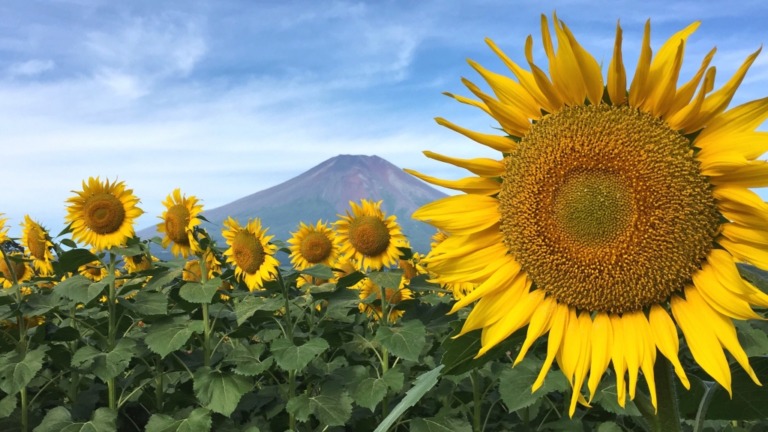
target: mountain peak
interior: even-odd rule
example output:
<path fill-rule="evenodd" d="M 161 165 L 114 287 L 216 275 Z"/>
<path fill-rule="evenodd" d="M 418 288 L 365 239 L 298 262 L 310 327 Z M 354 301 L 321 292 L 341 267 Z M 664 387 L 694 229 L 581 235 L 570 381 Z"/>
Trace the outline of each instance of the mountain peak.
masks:
<path fill-rule="evenodd" d="M 276 239 L 287 240 L 297 228 L 300 222 L 313 223 L 319 220 L 333 222 L 348 210 L 350 201 L 359 202 L 362 198 L 382 202 L 382 209 L 389 214 L 394 214 L 415 250 L 426 252 L 429 248 L 429 241 L 435 230 L 430 226 L 412 219 L 411 214 L 422 205 L 445 196 L 442 192 L 407 174 L 397 167 L 379 156 L 341 154 L 330 158 L 301 174 L 280 184 L 244 197 L 217 208 L 204 211 L 204 216 L 218 228 L 229 215 L 244 224 L 250 218 L 258 217 Z M 220 237 L 218 230 L 207 227 L 215 239 Z"/>

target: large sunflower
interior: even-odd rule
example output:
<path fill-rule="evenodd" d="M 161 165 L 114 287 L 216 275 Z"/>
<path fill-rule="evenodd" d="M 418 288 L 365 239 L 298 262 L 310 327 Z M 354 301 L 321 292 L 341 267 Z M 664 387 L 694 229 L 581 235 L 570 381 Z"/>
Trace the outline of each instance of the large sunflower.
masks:
<path fill-rule="evenodd" d="M 413 216 L 450 234 L 429 258 L 428 267 L 440 283 L 475 282 L 480 285 L 456 303 L 453 312 L 477 301 L 461 332 L 482 329 L 480 356 L 526 325 L 528 333 L 515 361 L 520 362 L 534 341 L 548 333 L 547 357 L 533 389 L 538 388 L 555 358 L 574 390 L 569 410 L 572 416 L 584 383 L 592 396 L 609 363 L 614 363 L 619 403 L 625 404 L 628 373 L 630 398 L 634 397 L 639 370 L 645 376 L 654 406 L 656 402 L 653 368 L 658 351 L 670 361 L 685 387 L 690 385 L 678 357 L 677 323 L 696 362 L 722 386 L 731 391 L 731 375 L 724 349 L 758 382 L 736 335 L 733 319 L 759 318 L 751 306 L 768 307 L 768 296 L 741 278 L 735 262 L 746 262 L 768 271 L 768 206 L 750 188 L 768 186 L 768 162 L 756 159 L 768 149 L 768 138 L 754 129 L 768 117 L 768 97 L 725 110 L 758 52 L 752 53 L 723 87 L 713 92 L 715 69 L 709 67 L 714 49 L 703 60 L 696 74 L 687 83 L 677 86 L 686 41 L 698 26 L 696 22 L 672 36 L 653 57 L 650 46 L 650 23 L 646 24 L 637 68 L 628 89 L 622 58 L 622 30 L 617 27 L 614 51 L 604 83 L 599 63 L 580 46 L 566 25 L 555 18 L 553 39 L 547 19 L 542 16 L 541 29 L 550 76 L 533 63 L 532 38 L 527 38 L 525 54 L 531 71 L 521 68 L 490 41 L 486 41 L 511 71 L 513 77 L 498 74 L 470 62 L 494 91 L 492 97 L 467 80 L 463 82 L 478 99 L 452 97 L 483 110 L 499 122 L 507 136 L 474 132 L 438 118 L 437 122 L 501 153 L 500 159 L 458 159 L 426 151 L 428 157 L 467 169 L 475 175 L 455 182 L 412 173 L 426 181 L 465 192 L 424 205 Z"/>
<path fill-rule="evenodd" d="M 21 243 L 28 251 L 34 267 L 40 276 L 48 276 L 53 274 L 53 256 L 51 249 L 53 246 L 47 231 L 38 223 L 32 220 L 29 215 L 25 215 L 25 218 L 22 224 L 22 232 Z"/>
<path fill-rule="evenodd" d="M 237 221 L 230 217 L 224 223 L 225 229 L 221 232 L 229 248 L 223 253 L 227 258 L 227 262 L 235 264 L 235 276 L 244 281 L 250 291 L 263 288 L 264 282 L 274 280 L 277 273 L 278 262 L 274 255 L 277 249 L 275 245 L 269 243 L 273 236 L 266 236 L 266 229 L 262 229 L 260 220 L 258 218 L 250 220 L 243 228 Z"/>
<path fill-rule="evenodd" d="M 157 225 L 158 232 L 164 234 L 162 241 L 162 247 L 167 248 L 170 244 L 172 255 L 187 258 L 189 255 L 197 252 L 198 246 L 193 234 L 193 228 L 201 223 L 198 216 L 202 211 L 202 205 L 198 204 L 198 199 L 194 196 L 187 197 L 182 195 L 179 188 L 176 188 L 163 202 L 166 208 L 160 217 L 164 221 Z"/>
<path fill-rule="evenodd" d="M 394 215 L 387 216 L 381 209 L 381 201 L 375 202 L 363 199 L 359 206 L 353 202 L 349 203 L 352 209 L 352 214 L 347 211 L 346 216 L 338 215 L 342 217 L 334 224 L 337 231 L 342 253 L 346 258 L 355 260 L 364 272 L 370 269 L 377 270 L 397 264 L 401 254 L 398 247 L 407 245 L 407 241 Z"/>
<path fill-rule="evenodd" d="M 292 237 L 288 240 L 291 262 L 295 269 L 302 270 L 318 264 L 323 264 L 330 266 L 337 261 L 340 255 L 339 245 L 335 233 L 331 227 L 319 220 L 315 225 L 307 225 L 303 222 L 300 223 L 298 232 L 292 233 Z"/>
<path fill-rule="evenodd" d="M 134 235 L 133 222 L 144 212 L 136 206 L 139 200 L 133 193 L 132 189 L 126 189 L 124 182 L 101 182 L 98 177 L 90 177 L 87 182 L 82 181 L 82 191 L 73 191 L 78 195 L 68 199 L 66 221 L 71 224 L 73 238 L 77 241 L 81 241 L 97 250 L 101 250 L 125 244 L 126 240 Z"/>

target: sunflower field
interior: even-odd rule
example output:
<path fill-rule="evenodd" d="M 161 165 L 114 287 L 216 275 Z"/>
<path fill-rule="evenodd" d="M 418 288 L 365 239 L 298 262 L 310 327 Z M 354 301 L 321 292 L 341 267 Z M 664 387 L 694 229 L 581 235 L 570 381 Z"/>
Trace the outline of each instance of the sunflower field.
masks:
<path fill-rule="evenodd" d="M 768 353 L 768 206 L 752 188 L 768 186 L 768 135 L 756 130 L 768 117 L 768 97 L 728 108 L 734 94 L 760 50 L 752 54 L 720 89 L 714 90 L 713 48 L 689 82 L 677 85 L 686 43 L 699 24 L 694 23 L 674 35 L 653 55 L 647 22 L 635 74 L 629 80 L 622 60 L 622 30 L 618 25 L 606 81 L 596 59 L 584 50 L 562 20 L 542 18 L 542 43 L 549 66 L 548 74 L 534 63 L 530 36 L 525 45 L 528 70 L 515 63 L 489 39 L 488 43 L 512 73 L 499 75 L 470 60 L 493 94 L 464 79 L 464 83 L 476 99 L 450 94 L 455 100 L 482 110 L 499 123 L 500 134 L 473 132 L 439 117 L 436 122 L 498 152 L 498 158 L 459 159 L 426 150 L 427 157 L 468 170 L 472 176 L 449 181 L 406 170 L 415 177 L 458 193 L 420 207 L 412 217 L 436 227 L 430 251 L 413 251 L 395 216 L 382 212 L 380 201 L 352 202 L 336 221 L 301 221 L 289 239 L 276 239 L 258 217 L 242 222 L 229 217 L 219 228 L 205 219 L 200 200 L 177 189 L 168 194 L 155 238 L 137 238 L 134 225 L 142 212 L 139 199 L 125 183 L 90 176 L 66 202 L 66 229 L 55 235 L 26 215 L 20 238 L 9 238 L 9 220 L 0 217 L 0 431 L 379 431 L 768 431 Z M 173 258 L 157 259 L 161 249 Z"/>

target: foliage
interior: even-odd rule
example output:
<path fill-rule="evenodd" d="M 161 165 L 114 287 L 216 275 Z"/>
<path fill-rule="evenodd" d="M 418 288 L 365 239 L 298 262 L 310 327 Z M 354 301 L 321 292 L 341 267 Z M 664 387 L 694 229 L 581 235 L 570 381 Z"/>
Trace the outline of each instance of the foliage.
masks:
<path fill-rule="evenodd" d="M 401 269 L 341 275 L 321 264 L 301 271 L 281 266 L 275 281 L 266 283 L 263 290 L 251 292 L 237 280 L 231 264 L 224 264 L 214 276 L 197 281 L 184 281 L 182 260 L 156 261 L 141 271 L 128 272 L 120 262 L 124 256 L 150 256 L 154 240 L 133 239 L 127 244 L 95 255 L 66 238 L 53 244 L 56 255 L 54 276 L 38 276 L 0 292 L 0 430 L 69 431 L 305 431 L 328 430 L 429 431 L 564 430 L 643 431 L 647 426 L 633 401 L 621 408 L 616 401 L 615 378 L 607 373 L 590 408 L 580 408 L 572 420 L 566 413 L 571 386 L 559 371 L 550 371 L 541 389 L 530 391 L 546 354 L 546 344 L 536 343 L 521 364 L 511 366 L 526 330 L 519 332 L 481 358 L 474 358 L 481 342 L 479 330 L 455 338 L 467 311 L 447 316 L 452 300 L 445 289 L 428 282 L 425 274 L 403 282 Z M 764 430 L 768 406 L 768 389 L 755 386 L 742 370 L 734 366 L 733 399 L 721 388 L 716 388 L 684 349 L 681 356 L 692 383 L 692 390 L 677 389 L 687 429 Z M 765 322 L 738 322 L 740 338 L 759 377 L 768 377 L 768 341 Z M 360 300 L 356 286 L 366 276 L 383 288 L 411 287 L 415 298 L 393 306 L 373 296 Z M 96 259 L 108 270 L 106 278 L 96 282 L 76 273 L 79 267 Z M 360 312 L 359 303 L 405 313 L 394 323 Z M 195 227 L 195 234 L 222 262 L 222 248 L 212 242 L 205 231 Z M 745 277 L 764 289 L 768 278 L 755 268 L 743 267 Z M 312 283 L 298 284 L 302 277 L 311 277 Z M 403 254 L 413 260 L 410 249 Z"/>

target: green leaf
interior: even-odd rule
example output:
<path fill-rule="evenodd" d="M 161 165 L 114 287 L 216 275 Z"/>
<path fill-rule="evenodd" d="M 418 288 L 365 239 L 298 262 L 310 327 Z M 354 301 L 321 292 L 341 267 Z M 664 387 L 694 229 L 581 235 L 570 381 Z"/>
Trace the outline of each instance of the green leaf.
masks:
<path fill-rule="evenodd" d="M 417 377 L 412 388 L 408 390 L 402 400 L 394 407 L 390 413 L 378 426 L 374 432 L 386 432 L 400 417 L 409 408 L 413 406 L 421 400 L 423 396 L 437 384 L 440 373 L 445 365 L 441 365 Z"/>
<path fill-rule="evenodd" d="M 394 355 L 406 360 L 417 361 L 421 352 L 426 342 L 426 330 L 422 322 L 418 320 L 410 320 L 402 323 L 402 325 L 397 327 L 388 327 L 382 326 L 378 328 L 375 338 L 381 345 L 385 347 Z"/>
<path fill-rule="evenodd" d="M 182 276 L 184 262 L 164 262 L 163 264 L 173 266 L 163 270 L 157 274 L 153 274 L 152 278 L 148 281 L 143 290 L 150 291 L 159 291 L 164 287 L 174 281 L 174 279 L 179 278 Z"/>
<path fill-rule="evenodd" d="M 234 304 L 234 310 L 237 320 L 238 327 L 241 325 L 258 311 L 265 311 L 272 312 L 278 310 L 284 306 L 284 300 L 280 298 L 261 297 L 253 296 L 246 296 L 239 302 Z"/>
<path fill-rule="evenodd" d="M 211 430 L 211 415 L 209 410 L 202 408 L 196 408 L 183 418 L 179 419 L 163 414 L 153 414 L 150 418 L 145 430 L 147 432 L 206 432 Z"/>
<path fill-rule="evenodd" d="M 555 391 L 563 392 L 570 388 L 569 384 L 562 373 L 550 370 L 547 375 L 542 386 L 536 392 L 532 393 L 531 388 L 537 377 L 544 361 L 538 360 L 531 356 L 529 356 L 516 366 L 504 369 L 501 374 L 499 380 L 499 390 L 501 397 L 509 412 L 513 412 L 532 405 L 540 398 L 545 396 L 549 393 Z"/>
<path fill-rule="evenodd" d="M 0 400 L 0 418 L 5 418 L 11 415 L 15 411 L 17 404 L 17 399 L 16 395 L 9 395 Z"/>
<path fill-rule="evenodd" d="M 382 378 L 389 388 L 395 392 L 399 392 L 402 390 L 404 383 L 404 374 L 399 368 L 401 367 L 398 365 L 388 370 L 383 374 Z"/>
<path fill-rule="evenodd" d="M 86 304 L 101 294 L 108 285 L 103 282 L 93 282 L 83 276 L 78 274 L 67 279 L 57 284 L 54 289 L 56 293 L 73 301 Z"/>
<path fill-rule="evenodd" d="M 252 389 L 253 385 L 251 381 L 245 377 L 216 370 L 212 371 L 209 367 L 203 367 L 194 372 L 194 391 L 197 398 L 203 406 L 217 413 L 227 416 L 232 414 L 243 395 Z"/>
<path fill-rule="evenodd" d="M 464 420 L 460 419 L 445 417 L 434 417 L 430 418 L 416 418 L 411 420 L 410 425 L 410 432 L 471 432 L 472 428 L 470 424 Z"/>
<path fill-rule="evenodd" d="M 757 386 L 741 367 L 736 366 L 733 370 L 732 377 L 732 388 L 733 398 L 730 397 L 727 391 L 718 385 L 713 396 L 706 414 L 706 419 L 739 420 L 762 420 L 768 417 L 768 386 Z M 768 357 L 753 357 L 748 359 L 756 375 L 761 378 L 768 376 Z"/>
<path fill-rule="evenodd" d="M 521 343 L 525 335 L 521 332 L 517 332 L 513 335 L 491 349 L 481 357 L 475 358 L 481 347 L 480 336 L 482 330 L 477 330 L 469 332 L 455 339 L 452 337 L 459 333 L 457 329 L 451 336 L 445 339 L 442 345 L 444 352 L 441 361 L 446 367 L 443 373 L 446 375 L 460 375 L 471 370 L 480 368 L 488 362 L 498 358 L 501 355 L 506 352 L 514 345 Z"/>
<path fill-rule="evenodd" d="M 368 276 L 371 280 L 373 282 L 380 287 L 387 288 L 398 289 L 402 278 L 402 270 L 394 270 L 392 271 L 378 271 L 369 273 Z"/>
<path fill-rule="evenodd" d="M 63 253 L 59 256 L 58 263 L 61 269 L 62 273 L 77 273 L 79 267 L 84 265 L 100 259 L 87 249 L 74 249 Z"/>
<path fill-rule="evenodd" d="M 383 379 L 370 377 L 358 382 L 352 393 L 352 397 L 358 405 L 374 411 L 376 406 L 381 402 L 386 395 L 388 388 L 387 384 Z"/>
<path fill-rule="evenodd" d="M 127 368 L 136 351 L 136 341 L 128 338 L 123 338 L 118 341 L 114 349 L 108 352 L 102 352 L 90 346 L 84 346 L 74 353 L 72 357 L 71 363 L 73 367 L 92 373 L 103 381 L 116 377 Z"/>
<path fill-rule="evenodd" d="M 236 346 L 231 352 L 226 355 L 225 362 L 236 365 L 234 372 L 241 375 L 252 376 L 259 375 L 269 368 L 273 363 L 274 359 L 270 357 L 264 360 L 259 360 L 265 349 L 265 344 L 242 344 Z"/>
<path fill-rule="evenodd" d="M 340 278 L 337 283 L 338 290 L 342 290 L 345 288 L 351 287 L 355 285 L 365 278 L 365 274 L 358 271 L 354 271 L 356 272 L 351 273 Z"/>
<path fill-rule="evenodd" d="M 87 422 L 73 422 L 70 412 L 66 408 L 59 406 L 48 411 L 40 425 L 33 430 L 33 432 L 114 432 L 116 430 L 116 412 L 107 408 L 100 408 L 95 411 L 91 420 Z"/>
<path fill-rule="evenodd" d="M 618 402 L 618 398 L 615 381 L 615 378 L 611 377 L 606 377 L 601 383 L 592 401 L 595 404 L 600 406 L 607 411 L 613 414 L 635 416 L 641 416 L 641 414 L 634 402 L 627 397 L 625 403 L 625 407 L 621 407 Z"/>
<path fill-rule="evenodd" d="M 352 400 L 346 392 L 342 392 L 337 394 L 326 394 L 323 392 L 320 394 L 309 398 L 311 409 L 314 414 L 322 424 L 329 426 L 343 426 L 350 419 L 352 411 Z"/>
<path fill-rule="evenodd" d="M 217 277 L 207 281 L 203 284 L 196 282 L 187 282 L 180 288 L 179 293 L 180 297 L 189 302 L 198 304 L 207 303 L 211 303 L 211 300 L 222 283 L 221 278 Z"/>
<path fill-rule="evenodd" d="M 46 346 L 41 346 L 23 355 L 13 352 L 7 353 L 0 357 L 0 389 L 9 395 L 14 395 L 19 392 L 22 388 L 26 387 L 42 367 L 45 353 L 49 348 Z"/>
<path fill-rule="evenodd" d="M 755 323 L 748 321 L 734 321 L 735 327 L 737 328 L 738 338 L 748 357 L 768 356 L 768 333 L 753 326 L 759 323 Z"/>
<path fill-rule="evenodd" d="M 312 409 L 309 398 L 307 394 L 301 394 L 294 397 L 289 400 L 286 405 L 286 409 L 288 413 L 293 415 L 299 421 L 304 422 L 308 420 L 309 416 L 312 413 Z"/>
<path fill-rule="evenodd" d="M 597 432 L 622 432 L 623 430 L 617 423 L 610 421 L 608 421 L 600 424 L 597 429 Z"/>
<path fill-rule="evenodd" d="M 311 267 L 300 271 L 299 273 L 311 276 L 318 279 L 324 280 L 328 280 L 334 277 L 334 273 L 329 266 L 322 264 L 317 264 Z"/>
<path fill-rule="evenodd" d="M 120 303 L 127 308 L 143 316 L 148 316 L 167 315 L 168 300 L 165 294 L 156 291 L 140 290 L 133 298 L 128 300 L 124 299 L 120 299 Z"/>
<path fill-rule="evenodd" d="M 150 350 L 158 354 L 163 358 L 172 352 L 182 348 L 193 333 L 202 333 L 204 330 L 203 322 L 199 320 L 189 320 L 185 317 L 174 317 L 174 318 L 155 324 L 147 325 L 146 329 L 147 333 L 145 341 Z"/>
<path fill-rule="evenodd" d="M 277 339 L 272 342 L 271 347 L 275 360 L 280 368 L 288 371 L 293 370 L 298 371 L 307 366 L 311 360 L 329 348 L 328 342 L 324 339 L 318 338 L 311 339 L 302 345 L 295 345 L 290 341 L 284 338 Z"/>

